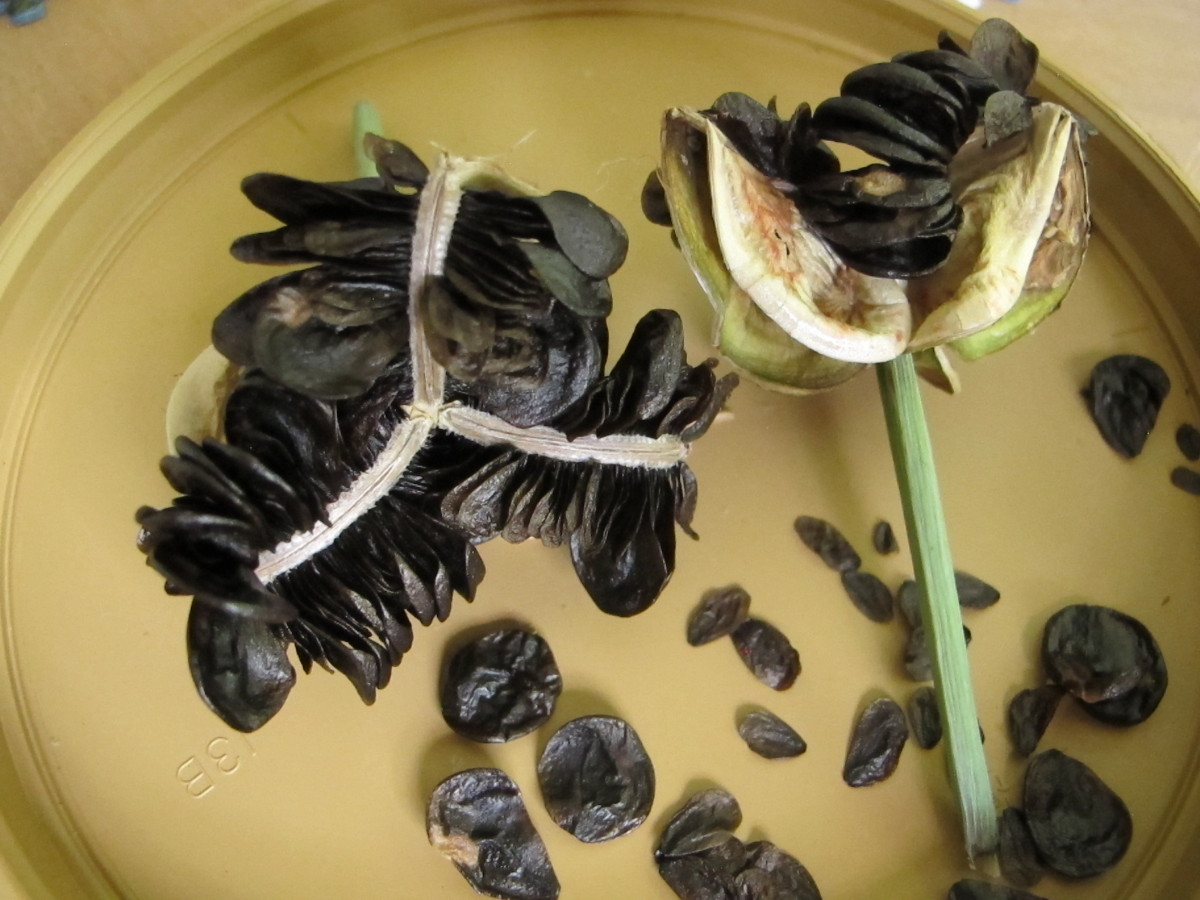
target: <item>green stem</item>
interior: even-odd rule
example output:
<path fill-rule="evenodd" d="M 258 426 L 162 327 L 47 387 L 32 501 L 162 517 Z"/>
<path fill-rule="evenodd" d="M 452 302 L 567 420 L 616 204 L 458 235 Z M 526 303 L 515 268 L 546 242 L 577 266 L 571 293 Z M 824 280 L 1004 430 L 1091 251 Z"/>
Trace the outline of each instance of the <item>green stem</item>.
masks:
<path fill-rule="evenodd" d="M 352 140 L 357 175 L 361 178 L 375 177 L 377 172 L 374 160 L 366 154 L 364 147 L 364 138 L 369 133 L 383 136 L 383 129 L 379 112 L 372 102 L 363 100 L 356 103 L 353 113 Z"/>
<path fill-rule="evenodd" d="M 917 582 L 921 588 L 922 614 L 932 661 L 952 780 L 961 809 L 968 857 L 994 852 L 997 841 L 996 810 L 980 733 L 945 522 L 932 453 L 932 448 L 912 355 L 905 354 L 896 359 L 876 366 L 891 448 L 904 509 L 905 520 Z"/>

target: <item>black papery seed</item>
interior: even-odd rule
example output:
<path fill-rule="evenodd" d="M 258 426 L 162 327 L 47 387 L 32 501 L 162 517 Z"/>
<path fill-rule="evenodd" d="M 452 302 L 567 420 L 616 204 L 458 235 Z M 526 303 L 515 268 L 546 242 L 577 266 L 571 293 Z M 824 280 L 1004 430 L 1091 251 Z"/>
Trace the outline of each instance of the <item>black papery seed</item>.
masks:
<path fill-rule="evenodd" d="M 1050 679 L 1080 700 L 1085 711 L 1104 722 L 1116 725 L 1133 725 L 1145 720 L 1154 712 L 1164 695 L 1168 681 L 1165 659 L 1149 630 L 1133 617 L 1106 607 L 1086 604 L 1073 604 L 1059 611 L 1048 621 L 1043 633 L 1042 662 Z"/>
<path fill-rule="evenodd" d="M 1017 887 L 1026 888 L 1036 885 L 1045 874 L 1045 867 L 1040 859 L 1023 811 L 1014 807 L 1008 807 L 1002 812 L 998 826 L 999 841 L 998 848 L 998 858 L 1001 872 L 1006 880 Z"/>
<path fill-rule="evenodd" d="M 1055 871 L 1072 878 L 1084 878 L 1101 874 L 1120 862 L 1128 849 L 1132 836 L 1132 819 L 1124 802 L 1086 765 L 1057 750 L 1047 750 L 1032 759 L 1024 781 L 1023 806 L 1031 836 L 1041 859 Z"/>
<path fill-rule="evenodd" d="M 738 724 L 738 732 L 749 748 L 758 755 L 768 759 L 789 758 L 803 754 L 807 748 L 806 742 L 790 725 L 776 715 L 766 710 L 756 710 L 747 714 Z"/>
<path fill-rule="evenodd" d="M 843 769 L 843 780 L 853 788 L 871 785 L 887 778 L 894 772 L 904 745 L 908 737 L 908 729 L 903 710 L 892 698 L 883 697 L 874 701 L 863 711 L 855 725 Z"/>
<path fill-rule="evenodd" d="M 921 593 L 919 585 L 913 579 L 906 579 L 897 590 L 896 599 L 902 615 L 911 628 L 915 628 L 921 625 L 922 621 L 921 602 Z"/>
<path fill-rule="evenodd" d="M 947 900 L 1045 900 L 1047 899 L 1020 889 L 1001 884 L 975 879 L 963 879 L 953 885 L 947 895 Z"/>
<path fill-rule="evenodd" d="M 881 519 L 874 527 L 872 533 L 872 544 L 877 553 L 888 555 L 898 551 L 899 545 L 894 530 L 889 522 Z"/>
<path fill-rule="evenodd" d="M 857 570 L 861 564 L 861 558 L 849 542 L 835 526 L 825 520 L 808 516 L 800 516 L 795 520 L 794 527 L 801 540 L 809 549 L 818 554 L 831 569 L 841 572 Z"/>
<path fill-rule="evenodd" d="M 740 585 L 731 584 L 726 586 L 705 591 L 700 602 L 690 615 L 687 624 L 687 642 L 693 646 L 699 646 L 730 634 L 747 619 L 750 596 Z"/>
<path fill-rule="evenodd" d="M 921 686 L 910 696 L 907 706 L 908 716 L 914 739 L 921 749 L 931 749 L 939 743 L 943 733 L 940 711 L 935 690 L 930 686 Z"/>
<path fill-rule="evenodd" d="M 933 668 L 928 635 L 924 626 L 917 626 L 911 631 L 905 650 L 904 661 L 905 669 L 910 678 L 915 681 L 933 681 Z M 971 638 L 970 630 L 964 625 L 963 629 L 964 641 L 969 645 Z"/>
<path fill-rule="evenodd" d="M 734 879 L 731 875 L 701 856 L 693 855 L 664 859 L 658 862 L 658 873 L 681 900 L 739 900 Z"/>
<path fill-rule="evenodd" d="M 1058 685 L 1045 685 L 1040 687 L 1022 690 L 1015 695 L 1009 706 L 1008 713 L 1008 728 L 1015 752 L 1026 757 L 1032 754 L 1050 722 L 1064 693 Z"/>
<path fill-rule="evenodd" d="M 1171 483 L 1177 487 L 1193 495 L 1200 495 L 1200 472 L 1195 470 L 1180 466 L 1173 469 L 1170 476 Z"/>
<path fill-rule="evenodd" d="M 740 658 L 759 681 L 776 690 L 784 690 L 791 687 L 801 670 L 799 655 L 783 633 L 765 621 L 749 618 L 732 632 L 731 637 Z"/>
<path fill-rule="evenodd" d="M 960 606 L 969 609 L 983 609 L 991 606 L 1000 599 L 1000 592 L 990 584 L 968 573 L 956 570 L 954 574 L 956 590 Z"/>
<path fill-rule="evenodd" d="M 517 786 L 506 774 L 497 769 L 477 768 L 455 774 L 437 786 L 429 802 L 426 821 L 429 842 L 453 863 L 477 892 L 509 900 L 553 900 L 559 896 L 560 887 L 545 847 L 530 819 Z"/>
<path fill-rule="evenodd" d="M 504 742 L 531 732 L 548 720 L 553 713 L 562 685 L 560 673 L 548 644 L 539 636 L 521 629 L 506 629 L 491 632 L 463 646 L 454 653 L 443 675 L 439 691 L 442 715 L 448 725 L 457 733 L 472 740 L 483 742 Z"/>
<path fill-rule="evenodd" d="M 1140 454 L 1157 420 L 1159 411 L 1170 390 L 1170 380 L 1161 366 L 1148 358 L 1132 354 L 1110 356 L 1096 365 L 1082 392 L 1092 417 L 1104 440 L 1123 457 L 1132 458 Z"/>
<path fill-rule="evenodd" d="M 696 792 L 668 822 L 664 829 L 655 852 L 657 858 L 662 859 L 687 856 L 715 847 L 727 840 L 742 821 L 742 813 L 736 798 L 727 791 L 719 788 L 711 788 Z"/>
<path fill-rule="evenodd" d="M 797 859 L 769 841 L 763 840 L 746 844 L 746 864 L 735 880 L 738 889 L 737 900 L 821 900 L 821 895 L 815 881 L 806 868 Z"/>
<path fill-rule="evenodd" d="M 557 824 L 580 840 L 591 843 L 609 840 L 629 832 L 644 821 L 653 803 L 655 778 L 653 766 L 638 735 L 628 723 L 612 716 L 586 716 L 568 722 L 551 737 L 542 754 L 537 768 L 542 794 L 550 815 Z"/>
<path fill-rule="evenodd" d="M 1200 429 L 1190 423 L 1184 423 L 1177 428 L 1176 435 L 1176 443 L 1181 453 L 1190 461 L 1200 460 Z"/>
<path fill-rule="evenodd" d="M 873 621 L 883 623 L 891 621 L 894 615 L 894 602 L 890 589 L 876 576 L 860 569 L 841 573 L 841 580 L 844 588 L 855 606 L 866 616 Z"/>

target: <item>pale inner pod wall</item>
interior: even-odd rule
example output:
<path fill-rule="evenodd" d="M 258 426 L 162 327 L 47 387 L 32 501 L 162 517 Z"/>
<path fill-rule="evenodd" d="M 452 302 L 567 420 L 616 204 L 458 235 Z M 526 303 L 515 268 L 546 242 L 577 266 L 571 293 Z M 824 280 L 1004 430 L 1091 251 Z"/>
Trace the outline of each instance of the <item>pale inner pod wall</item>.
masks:
<path fill-rule="evenodd" d="M 6 679 L 3 725 L 18 777 L 47 823 L 41 832 L 15 818 L 30 869 L 54 856 L 49 831 L 68 848 L 92 893 L 147 897 L 471 896 L 469 887 L 425 842 L 423 808 L 434 783 L 468 765 L 500 765 L 519 783 L 569 897 L 611 897 L 614 880 L 636 897 L 671 897 L 650 863 L 655 836 L 676 806 L 696 787 L 720 783 L 741 800 L 749 834 L 768 837 L 806 863 L 827 897 L 936 897 L 963 871 L 940 755 L 909 747 L 888 783 L 853 792 L 838 777 L 853 718 L 865 698 L 884 691 L 904 700 L 901 628 L 868 623 L 842 596 L 835 578 L 799 546 L 790 524 L 802 512 L 837 522 L 890 585 L 910 574 L 903 554 L 881 560 L 866 550 L 875 518 L 902 521 L 875 385 L 869 373 L 830 394 L 794 400 L 745 384 L 690 458 L 701 484 L 695 543 L 682 539 L 676 575 L 655 608 L 630 621 L 599 614 L 578 586 L 565 554 L 536 546 L 484 545 L 487 572 L 474 605 L 459 604 L 446 623 L 421 630 L 389 687 L 366 709 L 341 677 L 303 675 L 283 713 L 248 739 L 230 732 L 195 698 L 182 646 L 186 603 L 165 596 L 134 547 L 133 510 L 171 497 L 157 470 L 166 400 L 183 367 L 206 345 L 212 315 L 264 274 L 225 256 L 231 238 L 269 225 L 236 191 L 242 175 L 266 169 L 324 181 L 348 176 L 348 111 L 363 96 L 377 103 L 390 133 L 429 159 L 437 148 L 492 157 L 522 180 L 584 193 L 625 221 L 632 239 L 628 263 L 613 279 L 612 347 L 621 347 L 642 311 L 668 305 L 684 314 L 691 362 L 708 355 L 710 310 L 664 231 L 641 221 L 638 193 L 657 157 L 659 114 L 671 104 L 703 105 L 731 88 L 790 107 L 830 96 L 851 67 L 932 41 L 946 10 L 914 4 L 827 2 L 808 12 L 765 0 L 728 13 L 715 4 L 456 6 L 437 13 L 366 0 L 273 11 L 137 98 L 79 155 L 19 258 L 0 259 L 5 318 L 0 324 L 8 486 L 4 535 Z M 1081 278 L 1065 306 L 1034 335 L 994 358 L 962 367 L 963 395 L 926 394 L 956 562 L 1002 588 L 1002 602 L 970 620 L 986 747 L 1002 803 L 1017 797 L 1023 766 L 1009 754 L 1002 717 L 1009 697 L 1035 680 L 1039 626 L 1053 610 L 1075 599 L 1114 605 L 1146 621 L 1173 665 L 1168 696 L 1151 721 L 1126 732 L 1099 727 L 1065 705 L 1046 740 L 1086 761 L 1131 803 L 1135 846 L 1117 871 L 1095 883 L 1045 887 L 1054 898 L 1165 896 L 1196 873 L 1183 854 L 1200 820 L 1193 789 L 1200 673 L 1187 665 L 1200 632 L 1197 502 L 1166 481 L 1179 459 L 1169 434 L 1180 421 L 1195 420 L 1195 344 L 1178 321 L 1196 316 L 1172 242 L 1195 255 L 1196 233 L 1159 225 L 1180 201 L 1132 191 L 1137 178 L 1169 192 L 1170 178 L 1126 158 L 1138 145 L 1116 128 L 1095 141 L 1097 233 Z M 448 638 L 494 620 L 529 623 L 550 641 L 563 671 L 564 698 L 545 732 L 501 746 L 474 746 L 452 735 L 438 716 L 436 678 Z M 656 766 L 659 797 L 645 826 L 610 844 L 584 847 L 552 825 L 536 793 L 535 758 L 553 729 L 573 715 L 618 714 L 636 727 Z M 1161 361 L 1176 385 L 1143 456 L 1127 463 L 1102 444 L 1077 394 L 1093 362 L 1113 352 L 1139 352 Z M 784 629 L 799 649 L 805 669 L 792 690 L 776 695 L 750 678 L 727 645 L 690 648 L 683 639 L 685 616 L 705 589 L 734 580 L 748 588 L 756 613 Z M 735 732 L 736 713 L 748 705 L 765 705 L 798 727 L 810 749 L 797 760 L 768 762 L 750 755 Z"/>

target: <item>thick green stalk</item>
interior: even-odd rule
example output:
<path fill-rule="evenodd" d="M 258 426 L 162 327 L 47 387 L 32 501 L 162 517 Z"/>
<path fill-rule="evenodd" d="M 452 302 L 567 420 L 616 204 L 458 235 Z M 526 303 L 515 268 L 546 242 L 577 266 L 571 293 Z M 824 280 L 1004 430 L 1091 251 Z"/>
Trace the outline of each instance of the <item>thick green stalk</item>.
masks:
<path fill-rule="evenodd" d="M 997 816 L 979 726 L 951 557 L 930 440 L 913 359 L 908 353 L 876 367 L 903 507 L 917 584 L 921 587 L 923 624 L 926 630 L 948 754 L 949 769 L 962 814 L 968 859 L 995 851 L 997 840 Z"/>
<path fill-rule="evenodd" d="M 353 147 L 357 176 L 361 178 L 375 177 L 377 173 L 374 161 L 364 150 L 364 137 L 369 133 L 383 136 L 383 129 L 378 109 L 369 101 L 360 101 L 354 106 L 352 133 Z"/>

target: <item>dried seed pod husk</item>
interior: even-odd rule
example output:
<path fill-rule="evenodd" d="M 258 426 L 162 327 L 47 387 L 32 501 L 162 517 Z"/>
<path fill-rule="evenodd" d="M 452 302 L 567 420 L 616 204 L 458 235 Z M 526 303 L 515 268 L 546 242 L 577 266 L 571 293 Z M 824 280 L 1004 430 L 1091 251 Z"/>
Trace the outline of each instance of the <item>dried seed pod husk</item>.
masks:
<path fill-rule="evenodd" d="M 560 887 L 545 847 L 529 817 L 519 790 L 513 781 L 499 769 L 477 768 L 452 775 L 436 787 L 429 801 L 426 823 L 430 843 L 451 861 L 472 887 L 479 893 L 508 900 L 553 900 L 559 896 Z"/>
<path fill-rule="evenodd" d="M 843 573 L 856 570 L 861 566 L 861 558 L 850 543 L 838 529 L 830 523 L 820 518 L 809 516 L 799 516 L 794 523 L 795 531 L 807 548 L 818 554 L 831 569 Z"/>
<path fill-rule="evenodd" d="M 1095 365 L 1082 392 L 1092 418 L 1106 443 L 1124 458 L 1133 458 L 1139 455 L 1156 423 L 1159 411 L 1171 388 L 1170 378 L 1159 364 L 1143 356 L 1132 354 L 1119 354 L 1106 358 Z"/>
<path fill-rule="evenodd" d="M 490 632 L 460 647 L 451 657 L 442 677 L 439 692 L 442 717 L 456 733 L 473 740 L 483 742 L 505 742 L 531 732 L 550 719 L 562 688 L 562 679 L 551 649 L 542 637 L 523 629 L 502 629 Z"/>
<path fill-rule="evenodd" d="M 1166 691 L 1168 680 L 1165 660 L 1157 643 L 1147 628 L 1135 618 L 1106 607 L 1087 604 L 1071 604 L 1047 620 L 1042 639 L 1042 662 L 1050 679 L 1081 701 L 1082 708 L 1096 718 L 1113 725 L 1133 725 L 1145 720 L 1155 711 Z"/>
<path fill-rule="evenodd" d="M 1132 820 L 1125 804 L 1089 767 L 1057 750 L 1047 750 L 1034 757 L 1030 763 L 1024 780 L 1023 807 L 1032 838 L 1041 859 L 1056 872 L 1072 878 L 1087 878 L 1107 872 L 1125 856 L 1132 838 Z"/>
<path fill-rule="evenodd" d="M 894 615 L 894 600 L 891 592 L 878 576 L 861 570 L 854 570 L 841 573 L 842 585 L 855 606 L 868 618 L 874 622 L 885 623 L 891 621 Z"/>
<path fill-rule="evenodd" d="M 1009 732 L 1015 752 L 1023 756 L 1030 756 L 1048 727 L 1064 693 L 1063 689 L 1057 685 L 1044 685 L 1036 688 L 1025 689 L 1017 693 L 1010 702 L 1007 719 Z"/>
<path fill-rule="evenodd" d="M 921 749 L 931 749 L 939 743 L 943 734 L 941 715 L 935 690 L 930 686 L 922 686 L 911 694 L 907 706 L 908 716 L 913 737 Z"/>
<path fill-rule="evenodd" d="M 740 585 L 731 584 L 723 587 L 710 589 L 704 593 L 700 602 L 693 610 L 687 622 L 687 642 L 693 646 L 699 646 L 730 634 L 747 619 L 751 596 Z"/>
<path fill-rule="evenodd" d="M 947 900 L 1046 900 L 1046 898 L 1006 885 L 975 879 L 962 879 L 951 887 L 947 895 Z"/>
<path fill-rule="evenodd" d="M 1014 807 L 1008 807 L 1001 814 L 998 831 L 999 835 L 998 858 L 1001 871 L 1006 880 L 1020 888 L 1034 887 L 1045 875 L 1045 867 L 1040 858 L 1023 811 Z"/>
<path fill-rule="evenodd" d="M 568 722 L 550 738 L 538 762 L 538 779 L 547 809 L 556 823 L 581 841 L 592 843 L 610 840 L 634 829 L 644 821 L 653 803 L 655 779 L 653 766 L 638 735 L 628 723 L 612 716 L 586 716 Z"/>
<path fill-rule="evenodd" d="M 894 530 L 889 522 L 880 519 L 872 529 L 872 544 L 876 552 L 883 555 L 888 555 L 898 552 L 899 546 Z"/>
<path fill-rule="evenodd" d="M 750 671 L 758 680 L 775 690 L 780 691 L 790 688 L 802 670 L 799 655 L 785 635 L 776 627 L 762 620 L 749 618 L 731 633 L 731 638 L 739 656 Z"/>
<path fill-rule="evenodd" d="M 742 822 L 742 812 L 736 798 L 726 790 L 718 788 L 710 788 L 695 793 L 667 823 L 655 852 L 658 859 L 676 858 L 696 854 L 723 843 Z"/>
<path fill-rule="evenodd" d="M 776 715 L 766 710 L 754 710 L 745 715 L 738 724 L 738 732 L 749 748 L 758 755 L 768 759 L 791 758 L 803 754 L 807 748 L 806 742 L 789 724 Z"/>
<path fill-rule="evenodd" d="M 893 773 L 898 763 L 901 752 L 908 737 L 908 729 L 903 710 L 892 698 L 883 697 L 874 701 L 866 707 L 855 724 L 842 773 L 844 781 L 851 787 L 869 786 L 885 779 Z"/>

